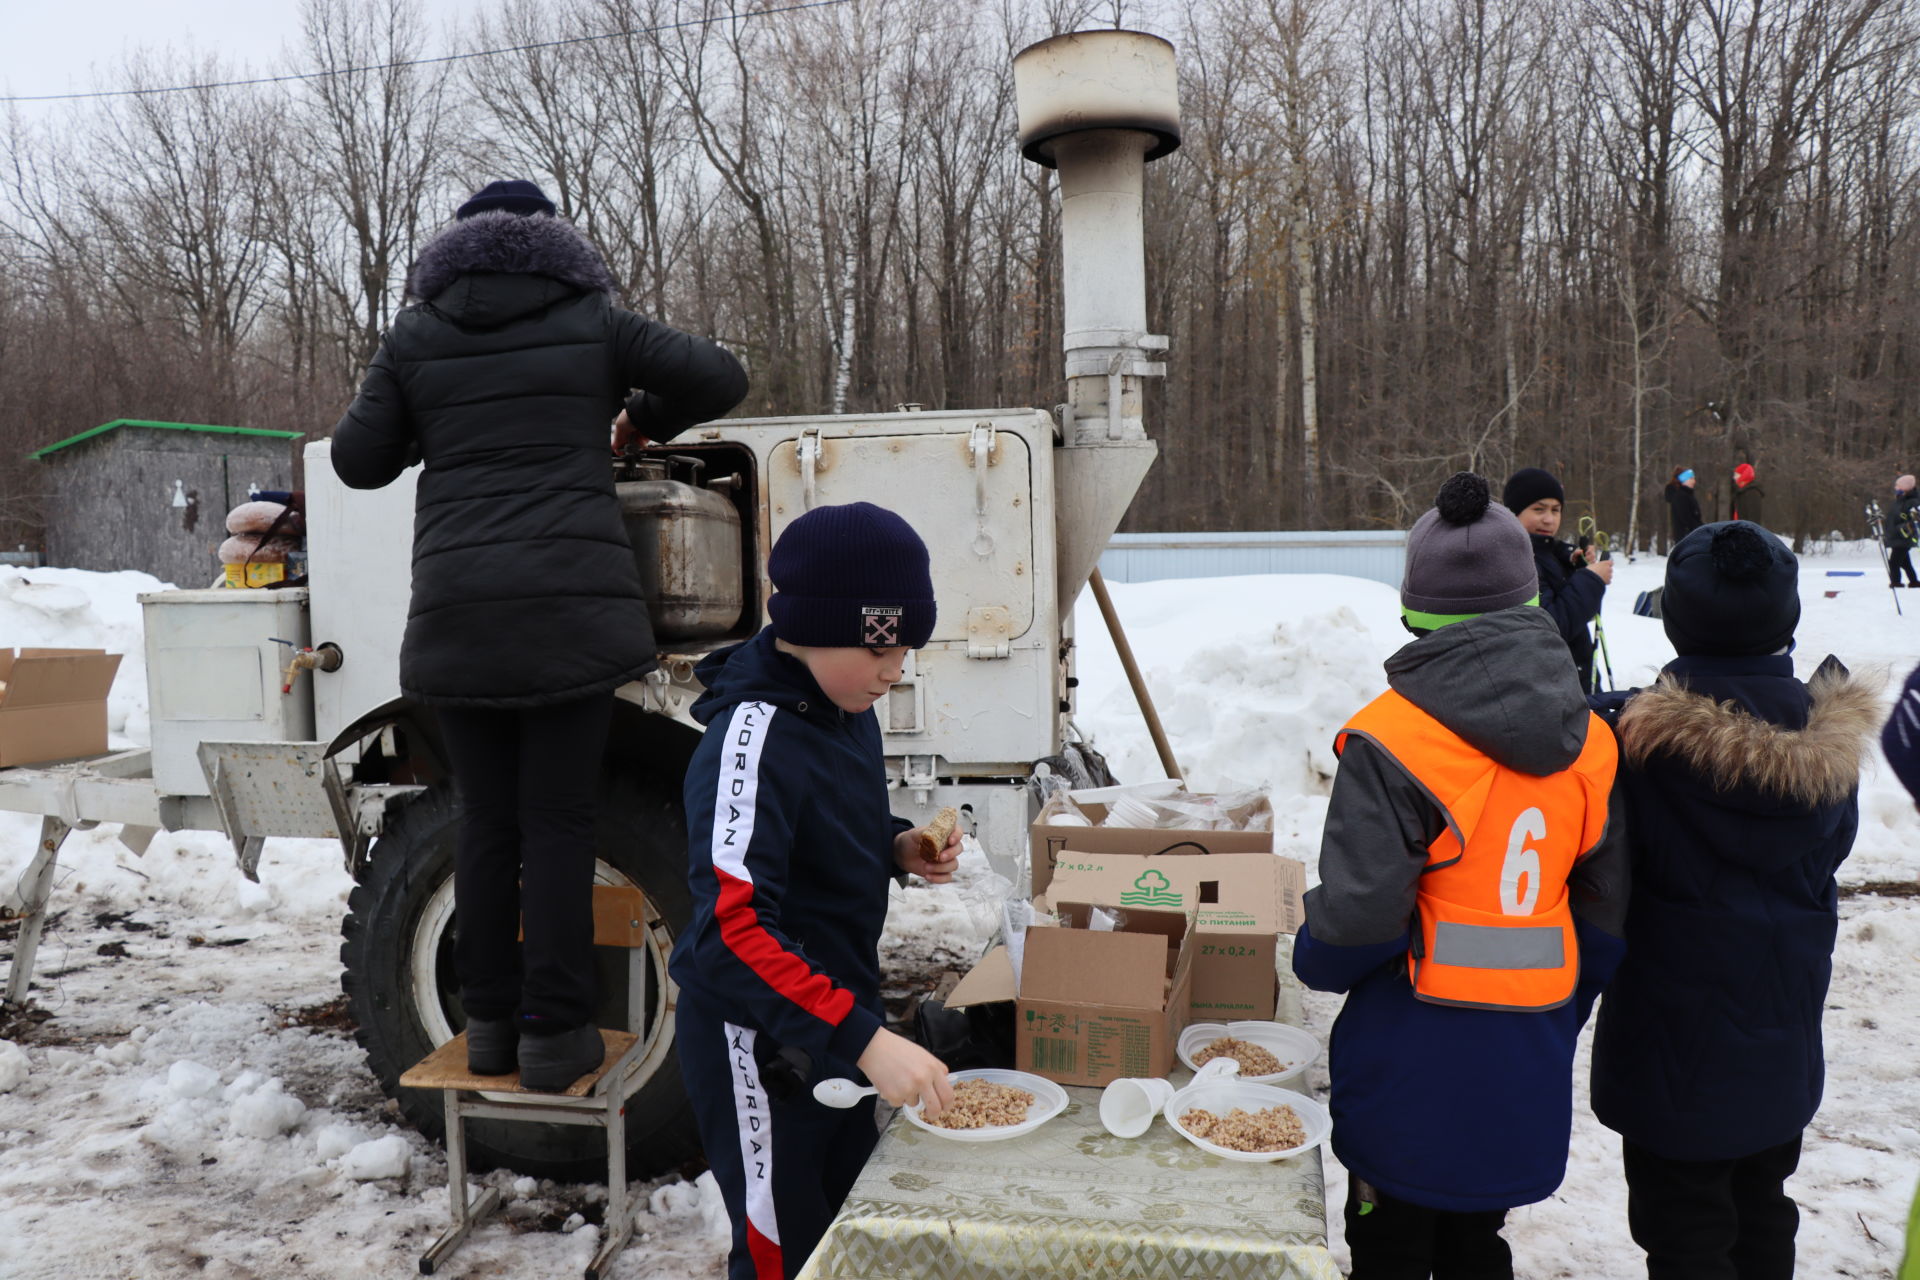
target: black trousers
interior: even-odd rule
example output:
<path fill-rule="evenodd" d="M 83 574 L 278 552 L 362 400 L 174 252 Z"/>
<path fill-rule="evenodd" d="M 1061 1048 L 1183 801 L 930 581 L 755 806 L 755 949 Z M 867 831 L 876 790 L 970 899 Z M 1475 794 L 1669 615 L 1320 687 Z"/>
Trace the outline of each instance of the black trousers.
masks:
<path fill-rule="evenodd" d="M 523 710 L 439 709 L 438 714 L 463 813 L 455 861 L 456 963 L 466 1015 L 490 1020 L 520 1016 L 523 1028 L 541 1034 L 590 1024 L 596 1003 L 591 895 L 600 764 L 612 717 L 611 695 Z"/>
<path fill-rule="evenodd" d="M 1624 1167 L 1629 1193 L 1629 1226 L 1634 1239 L 1647 1254 L 1648 1280 L 1792 1280 L 1799 1209 L 1782 1185 L 1797 1167 L 1802 1141 L 1798 1135 L 1791 1141 L 1736 1160 L 1673 1161 L 1623 1140 Z"/>
<path fill-rule="evenodd" d="M 1449 1212 L 1418 1205 L 1386 1195 L 1355 1177 L 1350 1177 L 1345 1213 L 1346 1237 L 1352 1257 L 1351 1280 L 1486 1280 L 1513 1280 L 1511 1249 L 1500 1234 L 1506 1218 L 1506 1210 L 1467 1213 Z"/>
<path fill-rule="evenodd" d="M 1888 549 L 1888 563 L 1891 583 L 1898 587 L 1903 570 L 1908 584 L 1912 586 L 1920 586 L 1920 576 L 1917 576 L 1911 558 L 1912 547 L 1902 546 Z"/>
<path fill-rule="evenodd" d="M 828 1108 L 811 1098 L 811 1085 L 839 1070 L 817 1062 L 806 1079 L 780 1079 L 761 1070 L 768 1056 L 760 1034 L 732 1023 L 702 995 L 684 990 L 676 1012 L 675 1047 L 704 1149 L 730 1217 L 733 1236 L 727 1280 L 793 1280 L 831 1225 L 877 1141 L 874 1098 L 867 1098 L 849 1109 Z"/>

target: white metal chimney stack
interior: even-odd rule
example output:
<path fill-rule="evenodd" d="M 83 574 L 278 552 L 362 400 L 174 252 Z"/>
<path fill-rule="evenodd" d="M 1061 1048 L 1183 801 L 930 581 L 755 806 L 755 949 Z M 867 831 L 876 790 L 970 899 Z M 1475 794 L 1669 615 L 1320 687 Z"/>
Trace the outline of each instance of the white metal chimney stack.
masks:
<path fill-rule="evenodd" d="M 1019 140 L 1025 158 L 1058 170 L 1062 199 L 1065 329 L 1063 342 L 1068 390 L 1062 425 L 1065 445 L 1057 460 L 1061 609 L 1069 609 L 1157 453 L 1142 426 L 1142 379 L 1165 375 L 1165 366 L 1153 357 L 1167 348 L 1167 338 L 1147 332 L 1143 220 L 1144 165 L 1177 149 L 1181 137 L 1174 47 L 1160 37 L 1132 31 L 1102 30 L 1063 34 L 1027 47 L 1014 58 Z"/>

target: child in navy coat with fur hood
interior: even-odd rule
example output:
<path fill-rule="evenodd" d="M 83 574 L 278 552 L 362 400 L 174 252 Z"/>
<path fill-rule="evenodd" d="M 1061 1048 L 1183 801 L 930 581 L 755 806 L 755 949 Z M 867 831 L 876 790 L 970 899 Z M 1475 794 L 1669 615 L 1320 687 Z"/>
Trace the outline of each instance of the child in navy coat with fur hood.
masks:
<path fill-rule="evenodd" d="M 1830 658 L 1807 684 L 1795 678 L 1790 652 L 1800 613 L 1796 560 L 1780 539 L 1750 522 L 1705 525 L 1679 542 L 1667 566 L 1663 622 L 1678 655 L 1652 687 L 1593 700 L 1617 725 L 1632 874 L 1625 958 L 1601 1002 L 1592 1061 L 1592 1106 L 1600 1121 L 1622 1135 L 1631 1233 L 1647 1254 L 1649 1278 L 1789 1280 L 1799 1211 L 1782 1184 L 1797 1168 L 1803 1131 L 1820 1104 L 1824 1075 L 1821 1021 L 1837 930 L 1836 870 L 1849 853 L 1858 824 L 1858 774 L 1880 715 L 1877 698 Z"/>

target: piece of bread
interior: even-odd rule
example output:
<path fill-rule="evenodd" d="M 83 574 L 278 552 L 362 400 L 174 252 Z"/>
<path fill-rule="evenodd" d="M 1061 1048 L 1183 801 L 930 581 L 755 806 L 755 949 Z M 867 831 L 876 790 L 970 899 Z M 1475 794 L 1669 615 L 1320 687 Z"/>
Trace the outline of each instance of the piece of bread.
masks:
<path fill-rule="evenodd" d="M 956 807 L 944 807 L 922 829 L 919 836 L 919 850 L 923 859 L 930 861 L 935 860 L 946 847 L 959 816 Z"/>

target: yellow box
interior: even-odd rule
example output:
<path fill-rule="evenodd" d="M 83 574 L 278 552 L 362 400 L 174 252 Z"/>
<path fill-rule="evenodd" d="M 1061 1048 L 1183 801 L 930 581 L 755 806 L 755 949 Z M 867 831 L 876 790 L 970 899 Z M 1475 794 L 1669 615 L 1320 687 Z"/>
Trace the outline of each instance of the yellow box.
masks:
<path fill-rule="evenodd" d="M 282 562 L 257 562 L 250 564 L 228 564 L 224 565 L 225 585 L 230 588 L 255 588 L 271 586 L 286 579 L 286 565 Z"/>

